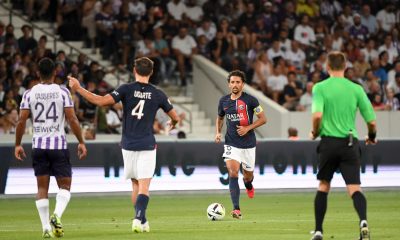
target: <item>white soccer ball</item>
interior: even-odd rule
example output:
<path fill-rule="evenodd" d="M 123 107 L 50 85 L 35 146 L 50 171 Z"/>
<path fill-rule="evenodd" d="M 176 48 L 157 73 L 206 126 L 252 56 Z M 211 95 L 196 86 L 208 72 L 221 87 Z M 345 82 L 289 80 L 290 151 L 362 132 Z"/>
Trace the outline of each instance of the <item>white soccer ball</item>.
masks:
<path fill-rule="evenodd" d="M 213 221 L 218 220 L 220 220 L 224 218 L 225 214 L 225 209 L 223 205 L 219 203 L 213 203 L 209 205 L 207 209 L 207 215 L 208 219 Z"/>

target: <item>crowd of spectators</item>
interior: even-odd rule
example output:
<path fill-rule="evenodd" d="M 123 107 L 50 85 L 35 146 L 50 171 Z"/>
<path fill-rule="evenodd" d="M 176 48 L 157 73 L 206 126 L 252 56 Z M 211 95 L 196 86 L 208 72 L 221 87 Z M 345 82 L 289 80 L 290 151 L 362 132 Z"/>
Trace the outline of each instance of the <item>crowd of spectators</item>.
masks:
<path fill-rule="evenodd" d="M 99 49 L 104 59 L 111 60 L 117 69 L 131 68 L 134 57 L 147 56 L 155 61 L 156 69 L 153 83 L 158 83 L 186 85 L 188 74 L 191 70 L 191 59 L 194 54 L 201 54 L 226 70 L 241 69 L 246 72 L 249 84 L 289 110 L 294 111 L 309 111 L 312 99 L 312 88 L 314 84 L 327 78 L 325 61 L 327 53 L 333 50 L 343 51 L 348 58 L 346 77 L 363 87 L 376 110 L 399 111 L 400 89 L 400 15 L 399 0 L 354 0 L 350 1 L 322 0 L 231 0 L 74 0 L 14 0 L 14 7 L 22 9 L 32 20 L 44 20 L 54 23 L 56 33 L 66 40 L 84 40 L 87 48 Z M 110 90 L 103 81 L 104 73 L 94 61 L 88 65 L 84 55 L 80 55 L 77 61 L 73 63 L 63 51 L 55 53 L 45 47 L 47 39 L 44 35 L 37 41 L 31 37 L 31 28 L 27 25 L 22 28 L 23 36 L 16 40 L 13 26 L 0 23 L 0 125 L 4 132 L 12 132 L 17 118 L 17 108 L 23 91 L 37 83 L 36 61 L 45 56 L 55 59 L 58 65 L 56 82 L 64 84 L 66 74 L 72 74 L 79 77 L 86 88 L 103 94 Z M 95 124 L 101 119 L 104 123 L 111 119 L 109 124 L 97 124 L 98 131 L 117 132 L 119 127 L 120 106 L 115 106 L 110 109 L 98 109 L 76 96 L 79 120 Z M 110 111 L 117 115 L 104 118 Z"/>

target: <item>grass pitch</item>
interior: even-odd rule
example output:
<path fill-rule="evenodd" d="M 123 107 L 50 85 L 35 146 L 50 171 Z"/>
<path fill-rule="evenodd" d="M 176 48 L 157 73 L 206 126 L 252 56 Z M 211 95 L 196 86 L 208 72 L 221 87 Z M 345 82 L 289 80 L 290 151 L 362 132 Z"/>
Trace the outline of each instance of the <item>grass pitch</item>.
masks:
<path fill-rule="evenodd" d="M 311 236 L 308 232 L 314 228 L 313 203 L 315 193 L 256 193 L 255 199 L 248 199 L 243 190 L 241 196 L 242 220 L 232 219 L 229 215 L 231 208 L 229 193 L 223 194 L 195 194 L 155 195 L 151 196 L 147 214 L 152 232 L 137 234 L 131 232 L 131 220 L 134 213 L 130 201 L 130 195 L 122 196 L 72 196 L 71 201 L 62 219 L 65 231 L 64 239 L 88 239 L 98 240 L 121 239 L 203 240 L 207 239 L 224 240 L 256 240 L 260 239 L 277 240 L 308 240 Z M 41 226 L 33 198 L 26 198 L 12 199 L 0 199 L 0 239 L 41 239 Z M 368 217 L 373 240 L 400 240 L 400 191 L 377 191 L 367 190 L 366 194 L 368 202 Z M 329 196 L 327 213 L 324 226 L 324 239 L 347 240 L 355 240 L 358 235 L 358 218 L 353 208 L 352 202 L 345 192 L 332 192 Z M 206 207 L 213 202 L 220 202 L 226 207 L 227 213 L 222 221 L 209 221 L 206 216 Z M 53 196 L 50 200 L 52 213 L 55 201 Z"/>

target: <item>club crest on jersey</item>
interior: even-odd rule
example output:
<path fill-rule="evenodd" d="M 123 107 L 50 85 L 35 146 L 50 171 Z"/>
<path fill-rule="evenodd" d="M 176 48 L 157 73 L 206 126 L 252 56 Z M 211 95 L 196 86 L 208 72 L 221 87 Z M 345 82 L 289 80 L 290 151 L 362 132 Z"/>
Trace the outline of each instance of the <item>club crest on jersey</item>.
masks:
<path fill-rule="evenodd" d="M 238 106 L 239 110 L 244 110 L 245 106 L 244 105 L 240 105 Z"/>

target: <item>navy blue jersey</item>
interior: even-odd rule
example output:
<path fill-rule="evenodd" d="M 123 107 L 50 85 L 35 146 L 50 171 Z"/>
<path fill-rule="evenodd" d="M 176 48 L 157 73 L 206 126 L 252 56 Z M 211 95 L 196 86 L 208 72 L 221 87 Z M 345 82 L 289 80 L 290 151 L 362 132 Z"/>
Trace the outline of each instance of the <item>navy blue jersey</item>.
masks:
<path fill-rule="evenodd" d="M 226 117 L 227 131 L 225 137 L 225 144 L 228 145 L 239 148 L 252 148 L 256 146 L 256 140 L 254 131 L 250 130 L 247 134 L 243 136 L 239 136 L 237 132 L 237 126 L 245 126 L 249 125 L 253 123 L 253 119 L 254 113 L 259 113 L 263 111 L 257 99 L 254 97 L 244 92 L 237 100 L 232 100 L 230 94 L 222 97 L 219 102 L 218 111 L 218 115 L 221 117 Z"/>
<path fill-rule="evenodd" d="M 155 139 L 153 133 L 153 125 L 156 113 L 159 108 L 162 108 L 167 114 L 173 107 L 167 97 L 163 92 L 152 85 L 136 82 L 128 84 L 125 84 L 121 86 L 116 90 L 111 93 L 111 95 L 114 99 L 117 102 L 121 101 L 123 105 L 123 123 L 122 144 L 122 148 L 126 150 L 136 151 L 149 150 L 155 149 Z"/>

